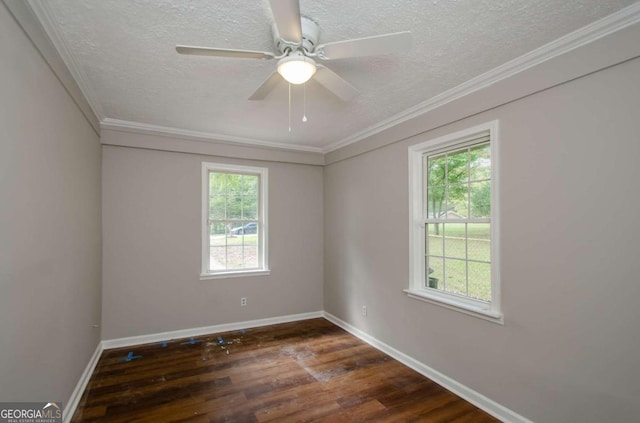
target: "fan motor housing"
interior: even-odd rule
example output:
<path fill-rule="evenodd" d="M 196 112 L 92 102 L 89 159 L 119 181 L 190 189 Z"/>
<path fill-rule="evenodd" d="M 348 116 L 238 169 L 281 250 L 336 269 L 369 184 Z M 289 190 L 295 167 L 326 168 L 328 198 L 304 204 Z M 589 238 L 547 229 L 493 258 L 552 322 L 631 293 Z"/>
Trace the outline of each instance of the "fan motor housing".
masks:
<path fill-rule="evenodd" d="M 274 43 L 279 51 L 283 54 L 288 49 L 295 51 L 301 46 L 306 52 L 313 52 L 318 44 L 321 30 L 318 24 L 312 19 L 306 16 L 301 16 L 302 41 L 301 45 L 281 38 L 275 25 L 273 27 L 273 31 Z"/>

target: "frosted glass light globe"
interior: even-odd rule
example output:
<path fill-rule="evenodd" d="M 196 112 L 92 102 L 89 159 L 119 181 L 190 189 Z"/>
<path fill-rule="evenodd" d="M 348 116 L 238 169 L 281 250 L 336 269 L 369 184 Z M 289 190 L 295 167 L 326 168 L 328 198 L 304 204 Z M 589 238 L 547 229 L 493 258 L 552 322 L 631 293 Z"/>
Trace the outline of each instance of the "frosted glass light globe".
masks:
<path fill-rule="evenodd" d="M 301 55 L 293 55 L 281 59 L 278 63 L 277 71 L 285 80 L 293 84 L 302 84 L 308 81 L 316 72 L 316 65 L 314 60 L 308 57 Z"/>

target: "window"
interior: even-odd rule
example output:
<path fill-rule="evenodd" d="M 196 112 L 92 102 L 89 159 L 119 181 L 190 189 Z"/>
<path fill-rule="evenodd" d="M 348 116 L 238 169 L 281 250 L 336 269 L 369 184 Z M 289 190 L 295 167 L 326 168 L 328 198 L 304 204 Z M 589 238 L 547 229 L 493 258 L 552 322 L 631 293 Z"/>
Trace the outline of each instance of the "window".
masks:
<path fill-rule="evenodd" d="M 497 120 L 468 130 L 424 142 L 409 148 L 411 219 L 410 237 L 411 259 L 411 276 L 410 287 L 406 291 L 410 297 L 427 301 L 483 318 L 502 323 L 499 300 L 498 248 L 497 193 Z"/>
<path fill-rule="evenodd" d="M 211 163 L 203 163 L 202 168 L 202 252 L 202 266 L 201 279 L 250 275 L 269 274 L 267 256 L 267 204 L 268 170 L 263 168 Z"/>

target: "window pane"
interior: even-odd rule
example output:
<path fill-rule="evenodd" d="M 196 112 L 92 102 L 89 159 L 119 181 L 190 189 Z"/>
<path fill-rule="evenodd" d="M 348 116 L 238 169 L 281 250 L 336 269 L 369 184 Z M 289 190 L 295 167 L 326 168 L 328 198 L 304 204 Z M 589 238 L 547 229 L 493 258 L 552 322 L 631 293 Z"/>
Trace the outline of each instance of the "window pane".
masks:
<path fill-rule="evenodd" d="M 444 244 L 444 256 L 449 257 L 465 259 L 466 257 L 466 244 L 465 223 L 449 223 L 443 224 Z"/>
<path fill-rule="evenodd" d="M 222 270 L 226 269 L 226 227 L 225 223 L 215 222 L 210 225 L 210 257 L 209 270 Z"/>
<path fill-rule="evenodd" d="M 225 186 L 226 182 L 225 173 L 209 172 L 209 196 L 218 195 L 224 195 L 226 190 Z"/>
<path fill-rule="evenodd" d="M 491 207 L 491 186 L 489 180 L 484 182 L 475 182 L 470 184 L 470 189 L 471 217 L 474 218 L 486 218 L 490 217 Z"/>
<path fill-rule="evenodd" d="M 463 184 L 449 185 L 447 191 L 447 197 L 448 195 L 446 213 L 442 213 L 442 218 L 451 219 L 462 219 L 468 217 L 468 186 L 466 182 Z"/>
<path fill-rule="evenodd" d="M 234 227 L 227 233 L 226 238 L 226 244 L 229 246 L 237 246 L 242 244 L 242 235 L 243 227 L 242 225 L 238 226 L 233 226 L 236 224 L 229 224 Z"/>
<path fill-rule="evenodd" d="M 426 288 L 442 289 L 444 280 L 443 271 L 444 267 L 442 258 L 427 256 L 426 259 L 426 265 L 425 286 Z"/>
<path fill-rule="evenodd" d="M 468 180 L 468 169 L 469 153 L 467 149 L 466 149 L 447 155 L 447 184 L 466 184 Z"/>
<path fill-rule="evenodd" d="M 480 263 L 468 261 L 469 271 L 469 296 L 486 301 L 491 301 L 491 269 L 489 263 Z"/>
<path fill-rule="evenodd" d="M 234 226 L 225 237 L 225 241 L 227 246 L 226 255 L 226 265 L 228 270 L 237 269 L 254 268 L 258 268 L 258 239 L 257 222 L 248 222 L 238 226 Z"/>
<path fill-rule="evenodd" d="M 490 179 L 491 175 L 491 167 L 490 148 L 489 144 L 482 144 L 482 145 L 471 147 L 471 161 L 470 163 L 471 173 L 470 177 L 472 181 Z"/>
<path fill-rule="evenodd" d="M 445 259 L 445 273 L 446 281 L 445 290 L 452 293 L 466 295 L 466 282 L 467 278 L 466 271 L 466 260 Z"/>
<path fill-rule="evenodd" d="M 227 269 L 231 270 L 234 269 L 243 269 L 243 246 L 240 244 L 236 245 L 227 247 Z"/>
<path fill-rule="evenodd" d="M 256 175 L 244 175 L 242 181 L 242 195 L 258 196 L 259 181 L 259 177 Z"/>
<path fill-rule="evenodd" d="M 440 156 L 434 156 L 428 157 L 427 162 L 427 185 L 430 187 L 444 185 L 445 183 L 445 174 L 446 158 L 445 154 Z"/>
<path fill-rule="evenodd" d="M 228 173 L 230 174 L 226 174 L 227 192 L 229 194 L 237 195 L 241 195 L 242 191 L 242 183 L 243 175 Z"/>
<path fill-rule="evenodd" d="M 210 270 L 226 270 L 226 246 L 217 246 L 215 247 L 211 247 L 210 252 Z"/>
<path fill-rule="evenodd" d="M 259 264 L 258 261 L 258 237 L 257 233 L 244 235 L 243 241 L 244 251 L 244 268 L 257 268 Z"/>
<path fill-rule="evenodd" d="M 442 213 L 445 206 L 444 202 L 444 198 L 445 190 L 443 186 L 437 187 L 429 188 L 427 192 L 427 218 L 441 218 Z"/>
<path fill-rule="evenodd" d="M 441 231 L 441 224 L 427 224 L 426 227 L 427 239 L 426 254 L 434 256 L 443 256 L 443 237 L 440 235 Z"/>
<path fill-rule="evenodd" d="M 219 222 L 214 222 L 210 224 L 210 245 L 214 246 L 214 245 L 218 246 L 219 245 L 225 245 L 226 241 L 225 235 L 226 233 L 226 224 Z"/>
<path fill-rule="evenodd" d="M 243 209 L 242 210 L 242 219 L 247 220 L 258 219 L 258 196 L 250 196 L 244 195 L 242 198 Z"/>
<path fill-rule="evenodd" d="M 238 220 L 242 219 L 242 195 L 229 195 L 227 198 L 227 209 L 226 218 L 232 220 Z"/>
<path fill-rule="evenodd" d="M 468 239 L 467 243 L 468 247 L 468 259 L 489 262 L 491 258 L 490 253 L 490 224 L 486 223 L 474 223 L 472 224 L 468 224 Z"/>
<path fill-rule="evenodd" d="M 221 220 L 225 219 L 225 211 L 226 197 L 222 195 L 217 195 L 209 197 L 209 218 L 216 220 Z"/>

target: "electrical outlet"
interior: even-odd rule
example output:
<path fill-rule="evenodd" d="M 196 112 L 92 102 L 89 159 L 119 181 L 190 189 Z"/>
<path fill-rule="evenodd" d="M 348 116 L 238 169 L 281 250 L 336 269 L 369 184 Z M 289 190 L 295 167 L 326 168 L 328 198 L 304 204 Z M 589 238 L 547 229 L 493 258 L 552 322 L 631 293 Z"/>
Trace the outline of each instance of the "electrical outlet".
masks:
<path fill-rule="evenodd" d="M 241 300 L 241 306 L 246 306 L 247 304 L 247 299 L 246 297 L 242 297 Z"/>
<path fill-rule="evenodd" d="M 362 307 L 362 314 L 365 318 L 367 315 L 367 307 L 368 306 L 364 305 Z"/>

